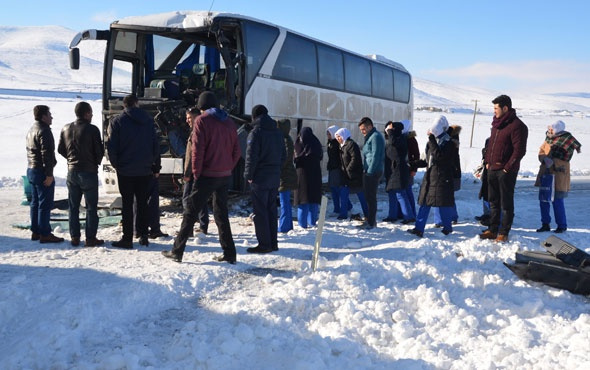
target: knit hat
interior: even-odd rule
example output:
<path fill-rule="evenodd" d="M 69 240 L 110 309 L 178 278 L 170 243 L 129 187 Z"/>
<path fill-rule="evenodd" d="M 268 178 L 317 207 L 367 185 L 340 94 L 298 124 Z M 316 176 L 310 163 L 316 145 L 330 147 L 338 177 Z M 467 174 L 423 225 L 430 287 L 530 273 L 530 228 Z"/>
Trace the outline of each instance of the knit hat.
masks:
<path fill-rule="evenodd" d="M 217 99 L 214 93 L 210 91 L 205 91 L 200 94 L 198 99 L 197 108 L 201 110 L 206 110 L 212 108 L 218 108 L 218 104 Z"/>
<path fill-rule="evenodd" d="M 259 117 L 263 115 L 268 114 L 268 112 L 267 108 L 263 105 L 257 105 L 253 107 L 251 117 L 252 121 L 256 120 Z"/>
<path fill-rule="evenodd" d="M 440 116 L 434 120 L 432 127 L 430 128 L 430 132 L 436 137 L 440 136 L 443 133 L 447 130 L 449 125 L 447 120 L 446 117 L 441 115 L 442 116 Z"/>
<path fill-rule="evenodd" d="M 554 128 L 553 129 L 554 134 L 557 134 L 565 130 L 565 124 L 563 121 L 559 120 L 558 120 L 552 124 L 551 125 L 550 127 Z"/>
<path fill-rule="evenodd" d="M 404 127 L 402 131 L 404 134 L 409 132 L 411 127 L 411 123 L 410 120 L 401 120 L 401 124 L 402 123 Z"/>
<path fill-rule="evenodd" d="M 346 128 L 341 128 L 336 131 L 335 135 L 342 137 L 343 141 L 346 141 L 351 136 L 350 131 Z"/>
<path fill-rule="evenodd" d="M 332 139 L 335 139 L 335 135 L 336 133 L 339 129 L 339 127 L 335 125 L 331 125 L 333 126 L 328 127 L 327 132 L 329 132 L 331 136 Z"/>

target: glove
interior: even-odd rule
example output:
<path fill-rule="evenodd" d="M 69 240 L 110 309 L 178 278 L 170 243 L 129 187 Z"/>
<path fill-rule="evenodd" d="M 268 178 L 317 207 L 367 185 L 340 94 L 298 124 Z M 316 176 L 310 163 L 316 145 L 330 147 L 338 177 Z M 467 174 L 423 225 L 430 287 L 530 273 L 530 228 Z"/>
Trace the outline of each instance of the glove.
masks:
<path fill-rule="evenodd" d="M 549 168 L 553 165 L 553 160 L 551 158 L 547 157 L 546 157 L 542 159 L 544 160 L 543 161 L 546 167 Z"/>

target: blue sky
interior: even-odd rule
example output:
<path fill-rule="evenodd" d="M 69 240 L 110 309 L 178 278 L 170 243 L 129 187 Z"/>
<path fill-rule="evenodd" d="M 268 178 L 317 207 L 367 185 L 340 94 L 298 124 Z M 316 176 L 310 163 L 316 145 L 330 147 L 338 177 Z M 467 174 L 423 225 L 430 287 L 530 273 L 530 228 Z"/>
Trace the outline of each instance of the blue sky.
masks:
<path fill-rule="evenodd" d="M 110 0 L 75 2 L 58 0 L 46 1 L 20 1 L 17 5 L 5 5 L 0 15 L 0 26 L 27 26 L 58 25 L 77 30 L 89 28 L 107 28 L 110 22 L 122 17 L 180 10 L 204 10 L 225 11 L 247 15 L 284 26 L 299 32 L 362 54 L 381 54 L 404 65 L 414 76 L 443 83 L 492 89 L 508 93 L 513 91 L 550 92 L 590 92 L 590 47 L 588 19 L 590 12 L 590 0 L 559 1 L 505 0 L 468 2 L 455 0 L 439 1 L 399 1 L 393 0 L 371 1 L 318 1 L 302 0 L 286 2 L 273 0 L 158 1 Z"/>

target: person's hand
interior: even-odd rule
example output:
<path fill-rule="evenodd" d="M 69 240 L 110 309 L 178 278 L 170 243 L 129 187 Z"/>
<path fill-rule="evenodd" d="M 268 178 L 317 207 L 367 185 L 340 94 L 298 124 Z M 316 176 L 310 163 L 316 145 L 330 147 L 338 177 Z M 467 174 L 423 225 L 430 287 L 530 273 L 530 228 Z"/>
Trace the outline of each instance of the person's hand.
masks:
<path fill-rule="evenodd" d="M 52 176 L 47 176 L 45 180 L 43 181 L 43 185 L 47 187 L 51 186 L 54 181 L 54 177 Z"/>

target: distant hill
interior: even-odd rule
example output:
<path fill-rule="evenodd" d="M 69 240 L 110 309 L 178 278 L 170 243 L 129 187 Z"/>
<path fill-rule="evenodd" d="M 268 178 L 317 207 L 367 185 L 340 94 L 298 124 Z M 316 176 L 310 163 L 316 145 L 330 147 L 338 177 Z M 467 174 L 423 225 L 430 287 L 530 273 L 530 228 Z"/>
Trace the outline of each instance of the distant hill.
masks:
<path fill-rule="evenodd" d="M 79 71 L 69 69 L 68 46 L 76 31 L 59 26 L 18 27 L 0 26 L 0 89 L 38 90 L 51 91 L 81 91 L 93 93 L 100 92 L 102 80 L 102 70 L 105 41 L 84 42 L 80 44 L 81 63 Z M 528 114 L 575 115 L 590 116 L 590 93 L 576 92 L 562 92 L 551 94 L 513 94 L 509 91 L 496 91 L 479 88 L 449 85 L 423 79 L 413 75 L 415 107 L 427 109 L 434 108 L 447 111 L 472 113 L 476 99 L 478 103 L 478 110 L 484 113 L 491 113 L 493 109 L 491 102 L 495 97 L 503 93 L 510 95 L 516 108 L 522 113 Z"/>

